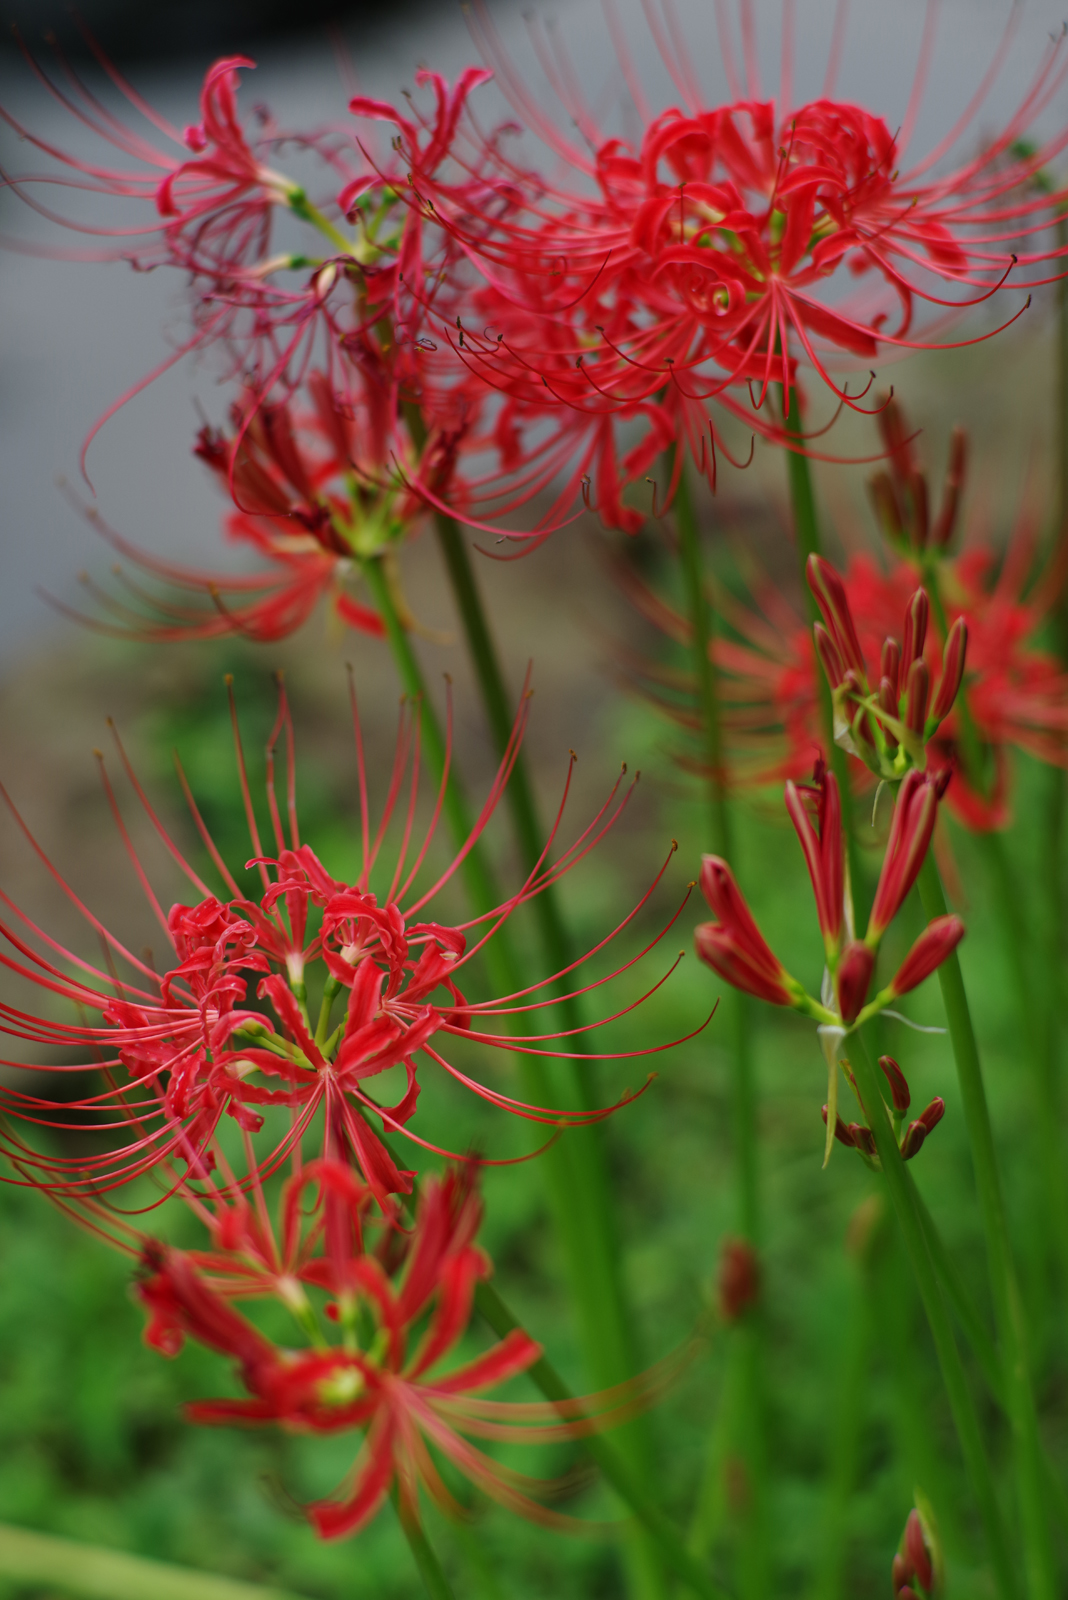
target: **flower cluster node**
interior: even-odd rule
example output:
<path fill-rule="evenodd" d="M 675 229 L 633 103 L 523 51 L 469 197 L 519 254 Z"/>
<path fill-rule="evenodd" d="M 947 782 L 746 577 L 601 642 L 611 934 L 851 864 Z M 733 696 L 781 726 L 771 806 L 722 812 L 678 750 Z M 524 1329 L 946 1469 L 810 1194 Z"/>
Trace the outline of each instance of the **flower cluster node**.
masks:
<path fill-rule="evenodd" d="M 968 623 L 962 615 L 956 619 L 945 638 L 937 690 L 931 703 L 931 670 L 925 655 L 931 607 L 926 589 L 918 587 L 907 604 L 901 641 L 887 636 L 881 647 L 880 675 L 872 688 L 844 582 L 828 561 L 812 554 L 805 565 L 809 584 L 826 624 L 814 624 L 814 646 L 831 688 L 836 742 L 865 763 L 881 780 L 895 781 L 913 769 L 923 770 L 927 764 L 927 745 L 952 711 L 963 681 L 968 640 Z"/>

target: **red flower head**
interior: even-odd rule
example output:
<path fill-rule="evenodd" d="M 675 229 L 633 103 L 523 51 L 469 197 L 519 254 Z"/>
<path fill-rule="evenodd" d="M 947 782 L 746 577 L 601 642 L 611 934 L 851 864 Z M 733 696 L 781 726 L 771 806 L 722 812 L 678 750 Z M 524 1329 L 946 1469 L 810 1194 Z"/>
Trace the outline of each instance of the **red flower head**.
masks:
<path fill-rule="evenodd" d="M 806 362 L 839 403 L 860 409 L 860 397 L 833 372 L 871 363 L 883 352 L 936 347 L 945 321 L 988 299 L 1006 282 L 1025 290 L 1060 270 L 1052 224 L 1064 199 L 1032 181 L 1068 140 L 1064 132 L 1024 155 L 1020 134 L 1052 97 L 1065 76 L 1058 44 L 1044 61 L 1017 117 L 976 156 L 934 178 L 930 173 L 965 132 L 982 96 L 938 148 L 911 166 L 905 158 L 931 46 L 927 39 L 906 121 L 895 134 L 882 115 L 832 96 L 833 69 L 820 98 L 798 104 L 786 69 L 778 101 L 764 96 L 750 58 L 740 73 L 724 31 L 719 42 L 732 88 L 729 105 L 707 105 L 676 27 L 646 16 L 680 99 L 657 114 L 648 106 L 620 24 L 612 26 L 612 43 L 645 130 L 630 140 L 601 129 L 560 56 L 547 73 L 579 141 L 548 118 L 497 38 L 486 6 L 477 5 L 471 27 L 520 123 L 552 150 L 560 177 L 543 176 L 510 160 L 497 132 L 487 139 L 458 118 L 453 129 L 460 168 L 495 176 L 474 205 L 470 186 L 442 170 L 438 142 L 417 139 L 409 114 L 376 105 L 372 114 L 393 120 L 412 175 L 407 201 L 415 226 L 429 218 L 452 235 L 471 282 L 458 336 L 454 318 L 463 282 L 431 325 L 474 379 L 499 398 L 502 453 L 529 437 L 528 455 L 560 470 L 564 436 L 572 435 L 567 485 L 595 493 L 605 521 L 632 531 L 644 514 L 621 498 L 626 486 L 645 476 L 666 439 L 685 442 L 713 481 L 718 442 L 710 408 L 720 405 L 764 435 L 810 451 L 793 410 L 790 430 L 764 406 L 771 384 L 794 390 L 798 361 Z M 638 438 L 625 454 L 618 448 L 616 423 Z"/>
<path fill-rule="evenodd" d="M 6 1148 L 25 1180 L 62 1195 L 99 1194 L 152 1168 L 178 1169 L 203 1182 L 224 1158 L 217 1134 L 227 1119 L 243 1130 L 248 1164 L 270 1171 L 290 1149 L 313 1137 L 323 1159 L 350 1161 L 381 1204 L 411 1187 L 411 1172 L 401 1172 L 374 1125 L 436 1150 L 409 1128 L 419 1096 L 419 1067 L 436 1067 L 497 1106 L 539 1123 L 558 1126 L 607 1114 L 533 1107 L 478 1082 L 449 1062 L 442 1048 L 452 1035 L 513 1052 L 545 1053 L 536 1034 L 521 1028 L 554 1002 L 545 983 L 533 982 L 520 993 L 472 1001 L 461 987 L 471 963 L 509 915 L 586 855 L 628 800 L 617 785 L 594 821 L 552 865 L 546 859 L 562 820 L 560 816 L 538 868 L 510 899 L 486 915 L 458 925 L 427 920 L 427 910 L 476 846 L 504 790 L 522 737 L 527 703 L 470 837 L 457 856 L 423 882 L 445 791 L 441 785 L 426 837 L 414 847 L 419 765 L 416 712 L 405 713 L 383 820 L 372 838 L 358 725 L 357 744 L 364 863 L 354 882 L 335 879 L 298 834 L 289 716 L 284 694 L 268 751 L 267 799 L 273 834 L 273 854 L 261 844 L 235 724 L 235 742 L 259 893 L 250 896 L 227 867 L 189 797 L 192 816 L 226 889 L 221 900 L 184 859 L 156 816 L 119 747 L 128 774 L 151 822 L 197 893 L 195 902 L 163 913 L 139 864 L 138 874 L 175 955 L 163 977 L 114 938 L 68 893 L 131 976 L 105 972 L 56 945 L 12 904 L 0 930 L 10 949 L 2 964 L 52 998 L 41 1017 L 0 1006 L 0 1029 L 12 1037 L 79 1054 L 83 1070 L 104 1074 L 97 1092 L 65 1103 L 73 1127 L 97 1126 L 100 1152 L 74 1157 L 31 1149 L 9 1120 L 39 1121 L 51 1108 L 46 1096 L 10 1083 L 2 1092 Z M 284 732 L 289 753 L 288 837 L 274 796 L 274 747 Z M 398 858 L 391 872 L 382 870 L 387 825 L 402 799 L 409 758 L 412 766 Z M 392 1068 L 401 1079 L 395 1105 L 375 1089 Z M 56 1000 L 78 1007 L 81 1022 L 54 1020 Z"/>
<path fill-rule="evenodd" d="M 541 1355 L 541 1347 L 519 1327 L 483 1353 L 439 1371 L 468 1330 L 476 1287 L 493 1269 L 475 1240 L 483 1211 L 470 1168 L 427 1180 L 410 1234 L 387 1221 L 374 1248 L 365 1247 L 366 1200 L 346 1169 L 319 1163 L 290 1180 L 281 1200 L 284 1244 L 275 1239 L 265 1196 L 258 1194 L 257 1220 L 224 1232 L 217 1225 L 213 1252 L 182 1252 L 147 1241 L 136 1291 L 148 1315 L 146 1341 L 166 1356 L 175 1356 L 187 1337 L 232 1358 L 248 1398 L 199 1401 L 185 1407 L 191 1421 L 207 1424 L 269 1425 L 318 1434 L 359 1431 L 365 1435 L 347 1482 L 337 1497 L 315 1501 L 305 1511 L 321 1538 L 350 1536 L 369 1524 L 395 1486 L 403 1515 L 418 1521 L 420 1488 L 450 1514 L 461 1513 L 433 1461 L 429 1445 L 449 1459 L 469 1481 L 506 1507 L 549 1526 L 574 1530 L 582 1526 L 538 1503 L 553 1486 L 510 1469 L 471 1443 L 469 1437 L 551 1444 L 616 1425 L 659 1395 L 688 1358 L 685 1349 L 626 1385 L 600 1395 L 552 1404 L 487 1401 L 479 1396 L 525 1373 Z M 286 1304 L 308 1346 L 284 1349 L 263 1336 L 229 1301 L 270 1295 Z M 319 1189 L 310 1227 L 302 1226 L 307 1199 Z"/>

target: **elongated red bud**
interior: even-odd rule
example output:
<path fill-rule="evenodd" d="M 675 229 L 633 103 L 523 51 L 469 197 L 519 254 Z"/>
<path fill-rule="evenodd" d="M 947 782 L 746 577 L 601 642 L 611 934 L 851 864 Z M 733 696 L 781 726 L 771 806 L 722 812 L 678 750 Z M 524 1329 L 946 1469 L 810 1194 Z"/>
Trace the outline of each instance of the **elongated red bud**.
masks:
<path fill-rule="evenodd" d="M 896 719 L 898 715 L 898 700 L 891 678 L 885 675 L 881 678 L 878 696 L 878 701 L 880 708 L 888 718 Z M 888 746 L 891 750 L 896 749 L 898 742 L 896 735 L 884 724 L 883 729 L 883 734 Z"/>
<path fill-rule="evenodd" d="M 895 997 L 908 993 L 933 973 L 952 952 L 964 937 L 965 927 L 958 915 L 950 914 L 935 918 L 917 939 L 907 954 L 889 986 Z"/>
<path fill-rule="evenodd" d="M 877 943 L 907 895 L 922 865 L 935 825 L 939 792 L 937 787 L 938 779 L 932 784 L 917 769 L 911 769 L 900 784 L 885 855 L 866 936 L 868 943 Z"/>
<path fill-rule="evenodd" d="M 877 520 L 885 536 L 892 542 L 900 542 L 904 535 L 903 521 L 894 484 L 890 474 L 881 470 L 869 480 L 868 489 Z"/>
<path fill-rule="evenodd" d="M 894 1109 L 900 1113 L 907 1111 L 911 1102 L 909 1086 L 899 1065 L 892 1057 L 885 1055 L 879 1058 L 879 1065 L 889 1082 Z"/>
<path fill-rule="evenodd" d="M 900 694 L 901 646 L 894 637 L 887 637 L 883 644 L 881 658 L 881 675 L 890 680 L 896 707 L 896 702 Z"/>
<path fill-rule="evenodd" d="M 851 1149 L 855 1147 L 852 1133 L 840 1116 L 836 1114 L 835 1131 L 835 1139 Z M 828 1119 L 828 1107 L 825 1103 L 822 1108 L 822 1118 L 825 1125 Z"/>
<path fill-rule="evenodd" d="M 918 472 L 912 475 L 910 482 L 912 513 L 910 532 L 910 543 L 915 550 L 921 551 L 927 548 L 929 521 L 927 481 L 923 474 Z"/>
<path fill-rule="evenodd" d="M 940 723 L 950 712 L 958 694 L 964 674 L 968 639 L 967 623 L 963 617 L 959 617 L 950 630 L 945 644 L 942 675 L 931 713 L 931 718 Z"/>
<path fill-rule="evenodd" d="M 845 674 L 845 667 L 840 654 L 830 635 L 821 623 L 816 622 L 813 626 L 814 643 L 819 659 L 832 690 L 836 689 L 842 681 Z"/>
<path fill-rule="evenodd" d="M 950 444 L 949 459 L 939 514 L 932 531 L 931 543 L 935 549 L 944 550 L 948 545 L 955 529 L 967 466 L 967 436 L 963 427 L 957 426 L 953 431 Z"/>
<path fill-rule="evenodd" d="M 875 962 L 874 952 L 862 941 L 854 941 L 846 949 L 839 964 L 836 976 L 836 984 L 840 1014 L 845 1023 L 852 1024 L 861 1010 L 866 999 Z"/>
<path fill-rule="evenodd" d="M 921 587 L 912 596 L 907 609 L 902 646 L 902 668 L 907 672 L 912 662 L 922 655 L 924 647 L 929 617 L 929 601 L 925 590 Z"/>
<path fill-rule="evenodd" d="M 904 1552 L 913 1569 L 921 1587 L 930 1593 L 934 1585 L 934 1571 L 930 1553 L 928 1551 L 919 1512 L 914 1508 L 910 1513 L 906 1525 L 904 1539 Z"/>
<path fill-rule="evenodd" d="M 893 1592 L 895 1597 L 899 1596 L 905 1589 L 913 1575 L 912 1567 L 904 1555 L 900 1553 L 895 1553 L 892 1564 L 892 1578 Z"/>
<path fill-rule="evenodd" d="M 901 1154 L 905 1161 L 911 1160 L 920 1150 L 927 1137 L 927 1130 L 922 1121 L 916 1120 L 909 1124 L 901 1142 Z"/>
<path fill-rule="evenodd" d="M 921 658 L 913 661 L 908 671 L 906 683 L 904 720 L 907 728 L 916 735 L 922 735 L 925 729 L 930 688 L 930 674 L 926 662 Z"/>
<path fill-rule="evenodd" d="M 846 667 L 855 670 L 862 682 L 866 681 L 864 660 L 844 585 L 841 578 L 828 561 L 813 553 L 806 562 L 806 578 Z"/>
<path fill-rule="evenodd" d="M 855 1123 L 850 1123 L 846 1129 L 855 1148 L 862 1151 L 869 1156 L 873 1157 L 878 1153 L 874 1135 L 869 1127 Z"/>
<path fill-rule="evenodd" d="M 930 1134 L 943 1118 L 945 1111 L 945 1103 L 943 1098 L 938 1096 L 929 1104 L 921 1114 L 919 1120 Z"/>
<path fill-rule="evenodd" d="M 721 857 L 703 856 L 700 882 L 702 890 L 719 922 L 699 925 L 695 930 L 695 943 L 699 957 L 736 988 L 777 1005 L 794 1005 L 797 988 L 762 936 L 726 862 Z"/>
<path fill-rule="evenodd" d="M 735 1322 L 759 1297 L 761 1276 L 759 1259 L 752 1245 L 744 1239 L 726 1239 L 721 1246 L 717 1284 L 720 1314 L 725 1322 Z"/>

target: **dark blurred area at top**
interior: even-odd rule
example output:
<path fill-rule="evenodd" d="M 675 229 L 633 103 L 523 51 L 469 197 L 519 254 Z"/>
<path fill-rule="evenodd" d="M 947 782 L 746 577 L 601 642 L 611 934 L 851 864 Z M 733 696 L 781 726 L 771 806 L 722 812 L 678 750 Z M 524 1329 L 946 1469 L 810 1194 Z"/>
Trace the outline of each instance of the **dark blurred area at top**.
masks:
<path fill-rule="evenodd" d="M 4 0 L 0 5 L 0 49 L 7 53 L 16 47 L 15 28 L 35 51 L 46 37 L 54 36 L 65 54 L 78 59 L 91 53 L 86 34 L 114 61 L 167 63 L 246 52 L 270 41 L 284 43 L 286 38 L 342 31 L 350 44 L 359 42 L 360 31 L 373 35 L 400 28 L 453 5 L 454 0 L 295 0 L 158 0 L 82 0 L 76 7 L 67 0 Z"/>

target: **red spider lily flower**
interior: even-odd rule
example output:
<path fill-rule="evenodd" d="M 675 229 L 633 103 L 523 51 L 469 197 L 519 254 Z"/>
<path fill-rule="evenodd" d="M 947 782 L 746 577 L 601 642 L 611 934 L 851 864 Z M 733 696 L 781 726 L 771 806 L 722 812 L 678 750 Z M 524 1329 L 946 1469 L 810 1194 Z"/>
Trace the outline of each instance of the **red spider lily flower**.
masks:
<path fill-rule="evenodd" d="M 480 1395 L 526 1372 L 543 1352 L 523 1329 L 516 1329 L 487 1351 L 443 1373 L 436 1370 L 455 1348 L 469 1325 L 475 1288 L 493 1269 L 475 1240 L 483 1209 L 468 1172 L 450 1171 L 423 1187 L 411 1236 L 401 1240 L 400 1262 L 358 1252 L 322 1262 L 326 1328 L 307 1300 L 300 1307 L 302 1328 L 317 1334 L 314 1346 L 294 1351 L 272 1343 L 227 1302 L 233 1293 L 249 1293 L 238 1262 L 235 1288 L 219 1255 L 204 1259 L 151 1243 L 144 1251 L 137 1292 L 148 1313 L 147 1342 L 166 1355 L 175 1356 L 187 1336 L 233 1359 L 249 1398 L 199 1401 L 185 1407 L 190 1420 L 206 1424 L 280 1425 L 290 1430 L 318 1434 L 363 1430 L 364 1440 L 342 1493 L 306 1506 L 306 1514 L 321 1538 L 352 1535 L 370 1523 L 395 1485 L 405 1514 L 418 1520 L 420 1487 L 445 1511 L 458 1516 L 461 1510 L 444 1484 L 428 1445 L 445 1455 L 473 1484 L 507 1508 L 554 1528 L 584 1527 L 538 1503 L 554 1485 L 513 1471 L 471 1443 L 469 1437 L 549 1444 L 614 1426 L 652 1401 L 680 1369 L 687 1352 L 602 1395 L 553 1404 L 486 1401 Z M 340 1345 L 326 1337 L 331 1326 L 342 1334 Z"/>
<path fill-rule="evenodd" d="M 352 593 L 363 561 L 390 552 L 414 532 L 427 508 L 416 484 L 423 480 L 443 493 L 456 465 L 460 434 L 436 429 L 425 442 L 419 461 L 402 457 L 377 385 L 366 382 L 360 407 L 341 400 L 321 371 L 307 377 L 308 408 L 299 411 L 288 403 L 258 404 L 254 396 L 233 407 L 233 435 L 229 437 L 207 426 L 200 431 L 195 451 L 232 497 L 236 508 L 225 520 L 228 540 L 254 550 L 267 564 L 266 572 L 241 575 L 200 571 L 154 557 L 110 528 L 93 507 L 85 512 L 92 525 L 124 556 L 167 588 L 150 592 L 118 569 L 125 593 L 112 594 L 83 578 L 104 617 L 87 616 L 48 596 L 54 607 L 99 631 L 143 639 L 217 637 L 234 631 L 260 643 L 284 638 L 304 624 L 325 595 L 333 615 L 343 624 L 379 637 L 385 633 L 381 617 Z M 196 597 L 193 605 L 183 601 L 183 592 Z M 401 616 L 408 611 L 398 595 Z"/>
<path fill-rule="evenodd" d="M 905 161 L 932 43 L 926 38 L 906 121 L 897 133 L 876 113 L 833 97 L 833 69 L 820 98 L 799 105 L 786 70 L 777 101 L 764 96 L 750 59 L 740 74 L 724 33 L 720 42 L 731 83 L 731 104 L 707 106 L 674 23 L 645 10 L 680 100 L 657 114 L 647 104 L 619 25 L 611 36 L 644 131 L 632 141 L 603 132 L 558 51 L 545 49 L 542 62 L 579 141 L 547 116 L 498 39 L 485 5 L 473 8 L 473 31 L 519 121 L 555 155 L 562 180 L 518 166 L 499 139 L 458 118 L 454 128 L 460 170 L 496 173 L 474 205 L 470 185 L 443 171 L 437 142 L 418 138 L 409 113 L 359 102 L 353 108 L 393 122 L 412 177 L 405 197 L 415 227 L 430 220 L 451 233 L 473 280 L 458 338 L 453 304 L 432 326 L 474 378 L 501 397 L 504 435 L 544 435 L 550 413 L 579 440 L 569 486 L 597 483 L 600 508 L 609 524 L 632 529 L 640 514 L 621 500 L 622 488 L 647 473 L 663 427 L 671 427 L 714 479 L 717 436 L 708 408 L 721 404 L 762 434 L 814 453 L 811 442 L 789 437 L 764 407 L 770 384 L 792 391 L 803 360 L 842 405 L 861 406 L 832 370 L 877 360 L 880 353 L 937 347 L 944 324 L 1010 283 L 1023 290 L 1056 275 L 1061 248 L 1051 229 L 1064 193 L 1042 190 L 1032 181 L 1065 147 L 1067 132 L 1024 154 L 1020 133 L 1049 105 L 1066 75 L 1059 41 L 1041 64 L 1016 116 L 977 156 L 930 176 L 971 125 L 991 77 L 961 120 L 935 150 L 910 165 Z M 613 422 L 617 418 L 643 438 L 621 462 Z M 865 281 L 860 293 L 844 291 L 846 278 Z"/>
<path fill-rule="evenodd" d="M 417 1108 L 420 1064 L 439 1069 L 486 1100 L 527 1120 L 557 1128 L 605 1115 L 609 1109 L 570 1113 L 526 1104 L 479 1082 L 449 1062 L 442 1047 L 454 1035 L 493 1048 L 568 1059 L 569 1032 L 542 1034 L 524 1027 L 557 1002 L 550 985 L 573 975 L 629 925 L 636 911 L 564 974 L 488 1000 L 470 1000 L 460 987 L 465 971 L 508 917 L 582 859 L 614 822 L 630 796 L 619 780 L 592 822 L 552 861 L 548 860 L 562 822 L 562 807 L 537 867 L 509 899 L 485 916 L 458 925 L 427 921 L 426 912 L 480 840 L 504 791 L 525 729 L 526 698 L 489 794 L 462 849 L 428 885 L 422 878 L 444 801 L 447 765 L 424 839 L 414 847 L 420 764 L 416 709 L 404 713 L 383 821 L 372 838 L 360 733 L 356 724 L 363 863 L 355 881 L 336 880 L 298 833 L 290 719 L 283 691 L 268 752 L 266 794 L 275 850 L 263 849 L 234 717 L 235 747 L 259 895 L 244 892 L 214 844 L 187 789 L 192 818 L 226 889 L 221 900 L 186 861 L 158 818 L 119 745 L 124 767 L 150 822 L 196 892 L 196 901 L 163 912 L 135 855 L 133 863 L 174 956 L 162 978 L 101 926 L 47 862 L 16 812 L 16 820 L 48 870 L 129 974 L 102 970 L 57 944 L 8 899 L 0 930 L 9 948 L 0 963 L 48 999 L 32 1012 L 0 1005 L 0 1031 L 49 1051 L 76 1052 L 77 1066 L 9 1060 L 8 1067 L 100 1073 L 99 1089 L 66 1102 L 67 1125 L 98 1134 L 98 1152 L 70 1157 L 31 1147 L 14 1123 L 48 1121 L 49 1099 L 10 1080 L 2 1092 L 4 1147 L 26 1181 L 59 1194 L 100 1193 L 154 1168 L 181 1166 L 202 1177 L 224 1159 L 218 1132 L 228 1122 L 243 1131 L 247 1161 L 270 1171 L 305 1134 L 319 1138 L 323 1159 L 350 1159 L 380 1202 L 411 1187 L 411 1174 L 399 1169 L 374 1124 L 436 1150 L 408 1126 Z M 275 797 L 274 748 L 286 738 L 288 832 Z M 392 872 L 383 865 L 385 831 L 399 806 L 402 838 Z M 395 1067 L 402 1079 L 396 1104 L 371 1091 Z M 56 1002 L 76 1006 L 81 1022 L 55 1020 Z M 581 995 L 611 980 L 575 980 L 568 993 Z M 109 801 L 127 838 L 106 773 Z"/>

